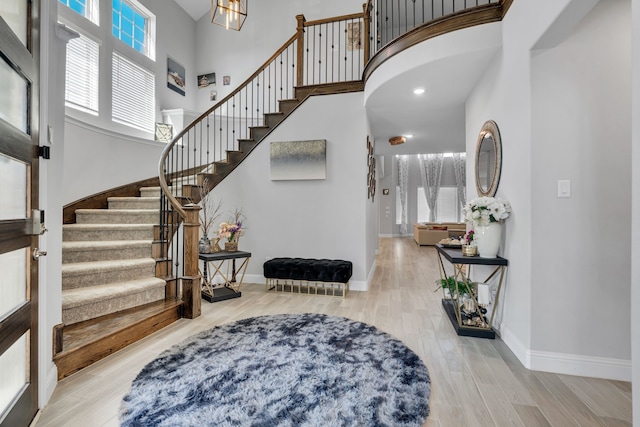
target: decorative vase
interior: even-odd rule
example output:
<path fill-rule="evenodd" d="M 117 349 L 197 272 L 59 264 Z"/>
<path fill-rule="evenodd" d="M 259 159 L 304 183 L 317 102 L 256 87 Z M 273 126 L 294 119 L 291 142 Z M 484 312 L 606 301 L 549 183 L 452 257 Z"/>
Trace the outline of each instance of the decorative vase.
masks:
<path fill-rule="evenodd" d="M 483 226 L 479 225 L 474 228 L 475 233 L 473 238 L 477 240 L 477 248 L 480 257 L 489 258 L 496 258 L 500 245 L 502 228 L 501 223 L 493 222 Z"/>
<path fill-rule="evenodd" d="M 205 237 L 201 237 L 198 243 L 198 247 L 199 253 L 207 254 L 211 253 L 211 247 L 209 239 Z"/>
<path fill-rule="evenodd" d="M 234 252 L 238 250 L 238 242 L 236 241 L 232 241 L 234 242 L 225 242 L 225 251 L 228 252 Z"/>

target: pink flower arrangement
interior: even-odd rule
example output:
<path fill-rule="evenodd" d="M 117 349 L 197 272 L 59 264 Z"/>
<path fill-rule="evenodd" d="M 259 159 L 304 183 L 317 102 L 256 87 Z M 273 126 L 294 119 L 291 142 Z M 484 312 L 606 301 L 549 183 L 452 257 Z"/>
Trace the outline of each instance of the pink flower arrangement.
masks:
<path fill-rule="evenodd" d="M 218 236 L 221 240 L 226 238 L 228 242 L 238 241 L 237 240 L 240 236 L 244 235 L 243 222 L 244 216 L 241 211 L 236 211 L 234 214 L 234 219 L 227 222 L 222 222 L 219 227 Z"/>
<path fill-rule="evenodd" d="M 474 239 L 474 230 L 469 230 L 464 236 L 464 241 L 465 241 L 467 245 L 471 245 Z"/>

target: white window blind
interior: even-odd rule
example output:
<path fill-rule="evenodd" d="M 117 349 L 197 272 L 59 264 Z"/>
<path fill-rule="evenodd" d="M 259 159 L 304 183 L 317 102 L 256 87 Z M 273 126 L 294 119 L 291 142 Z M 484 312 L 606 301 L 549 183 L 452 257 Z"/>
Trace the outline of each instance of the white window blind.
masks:
<path fill-rule="evenodd" d="M 92 114 L 97 115 L 98 111 L 99 86 L 98 82 L 99 78 L 99 45 L 94 41 L 84 36 L 80 35 L 80 37 L 71 40 L 67 45 L 65 101 L 66 105 Z"/>
<path fill-rule="evenodd" d="M 155 75 L 136 64 L 114 50 L 112 62 L 113 73 L 112 78 L 112 120 L 127 125 L 149 132 L 154 132 L 155 114 Z"/>

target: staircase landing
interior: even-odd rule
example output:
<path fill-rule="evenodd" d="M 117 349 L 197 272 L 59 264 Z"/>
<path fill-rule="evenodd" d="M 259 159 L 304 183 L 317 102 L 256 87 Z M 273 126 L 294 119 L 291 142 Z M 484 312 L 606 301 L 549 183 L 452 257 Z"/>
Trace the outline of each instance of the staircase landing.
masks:
<path fill-rule="evenodd" d="M 60 380 L 137 341 L 169 325 L 182 317 L 182 302 L 177 300 L 163 300 L 70 325 L 55 330 L 54 344 L 57 353 L 53 359 L 58 369 L 58 379 Z"/>

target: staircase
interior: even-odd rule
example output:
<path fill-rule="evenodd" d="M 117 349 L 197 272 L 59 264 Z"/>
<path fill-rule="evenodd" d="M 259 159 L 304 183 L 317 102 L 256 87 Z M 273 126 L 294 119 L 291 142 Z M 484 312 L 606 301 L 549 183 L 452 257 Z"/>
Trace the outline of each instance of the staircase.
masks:
<path fill-rule="evenodd" d="M 133 184 L 79 201 L 65 208 L 63 234 L 62 323 L 54 330 L 54 359 L 61 379 L 140 339 L 182 317 L 192 318 L 199 316 L 201 284 L 198 269 L 198 210 L 186 205 L 200 202 L 201 198 L 233 171 L 265 137 L 269 134 L 309 96 L 362 91 L 365 83 L 359 78 L 363 55 L 358 53 L 359 60 L 350 62 L 352 80 L 344 81 L 347 74 L 344 64 L 336 65 L 338 80 L 332 80 L 316 66 L 323 79 L 311 81 L 290 65 L 300 61 L 304 46 L 304 27 L 317 26 L 325 33 L 336 22 L 363 22 L 362 13 L 333 19 L 306 23 L 302 15 L 298 16 L 298 30 L 253 76 L 187 127 L 167 146 L 160 161 L 159 187 L 143 188 L 136 194 L 139 185 Z M 314 58 L 307 58 L 309 64 L 319 63 Z M 340 35 L 340 44 L 346 43 L 346 36 Z M 119 197 L 107 197 L 108 193 Z"/>
<path fill-rule="evenodd" d="M 166 302 L 166 288 L 174 283 L 169 274 L 169 263 L 155 254 L 158 243 L 155 239 L 159 214 L 160 188 L 142 188 L 139 197 L 109 197 L 107 209 L 76 209 L 76 224 L 63 225 L 62 308 L 63 327 L 59 328 L 60 335 L 57 339 L 55 359 L 60 379 L 134 341 L 164 326 L 168 320 L 180 318 L 180 303 L 172 299 Z M 140 310 L 146 312 L 146 316 L 138 321 L 149 324 L 149 318 L 159 317 L 160 321 L 145 326 L 127 321 L 123 328 L 123 318 L 133 319 Z M 116 338 L 119 334 L 126 343 L 118 343 Z"/>

